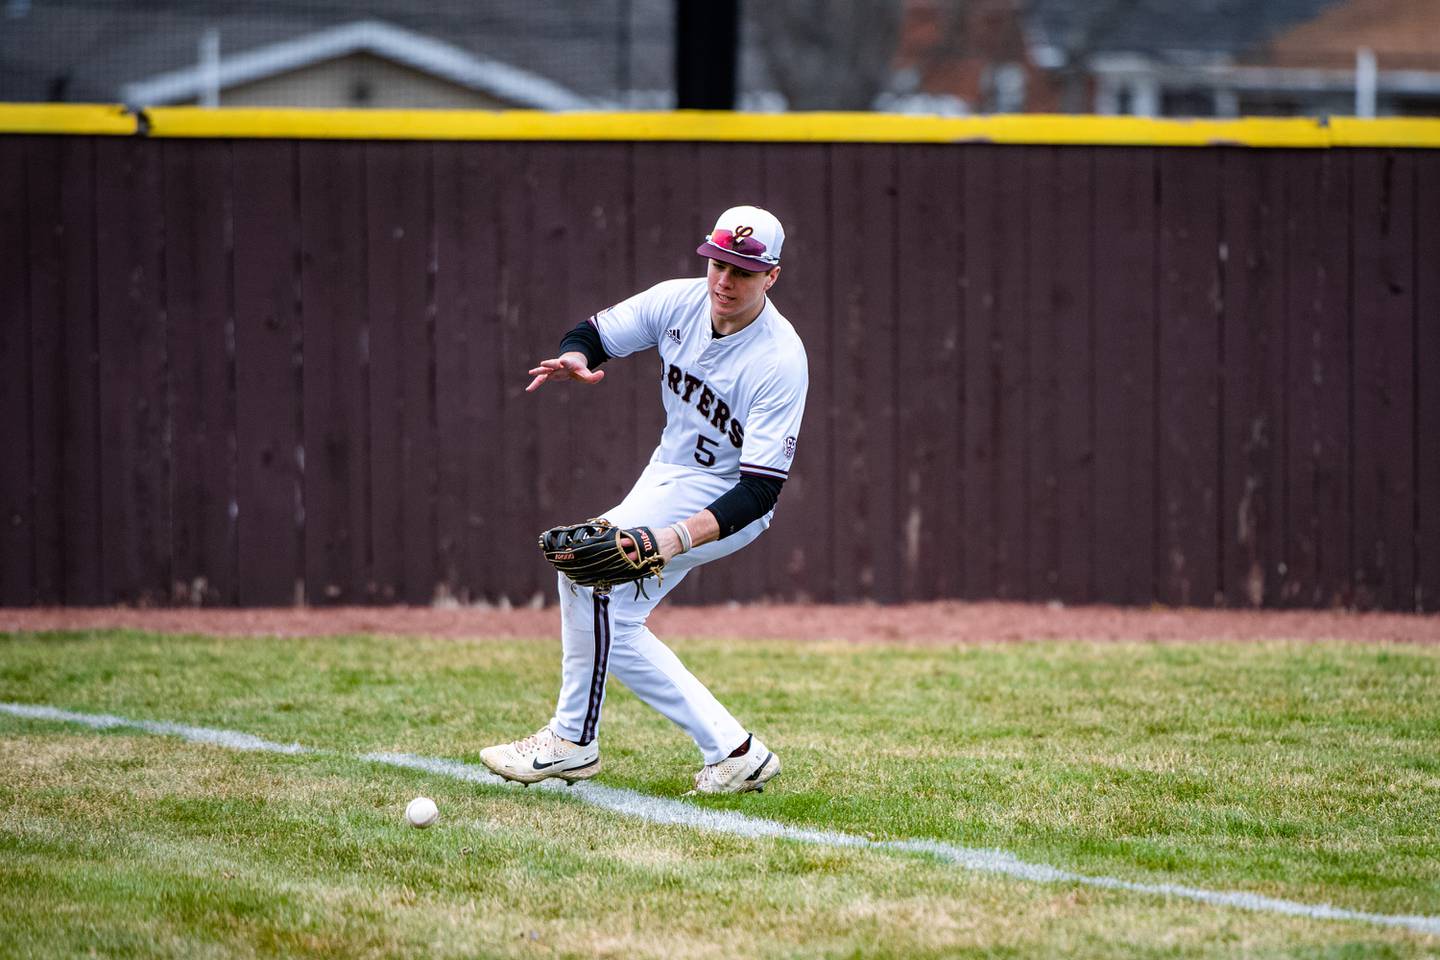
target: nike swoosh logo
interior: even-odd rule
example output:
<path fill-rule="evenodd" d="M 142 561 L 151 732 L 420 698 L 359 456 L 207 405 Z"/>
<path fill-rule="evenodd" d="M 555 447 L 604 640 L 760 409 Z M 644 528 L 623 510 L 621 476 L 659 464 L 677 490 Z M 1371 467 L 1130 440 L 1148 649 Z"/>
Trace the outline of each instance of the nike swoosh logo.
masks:
<path fill-rule="evenodd" d="M 753 774 L 746 778 L 746 782 L 756 780 L 762 773 L 765 769 L 774 755 L 772 752 L 767 752 L 767 755 Z"/>
<path fill-rule="evenodd" d="M 532 767 L 536 770 L 544 770 L 562 763 L 566 761 L 560 760 L 543 763 L 536 757 L 532 762 Z"/>

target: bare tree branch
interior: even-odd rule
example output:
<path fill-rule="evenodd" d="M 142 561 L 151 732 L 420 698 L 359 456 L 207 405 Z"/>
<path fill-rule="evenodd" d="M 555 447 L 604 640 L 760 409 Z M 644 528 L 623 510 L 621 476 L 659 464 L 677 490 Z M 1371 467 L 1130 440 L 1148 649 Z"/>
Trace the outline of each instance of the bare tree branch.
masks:
<path fill-rule="evenodd" d="M 865 110 L 871 107 L 877 95 L 890 85 L 903 12 L 903 0 L 855 0 L 844 4 L 817 0 L 778 0 L 761 8 L 756 6 L 753 21 L 758 46 L 777 87 L 793 110 Z"/>

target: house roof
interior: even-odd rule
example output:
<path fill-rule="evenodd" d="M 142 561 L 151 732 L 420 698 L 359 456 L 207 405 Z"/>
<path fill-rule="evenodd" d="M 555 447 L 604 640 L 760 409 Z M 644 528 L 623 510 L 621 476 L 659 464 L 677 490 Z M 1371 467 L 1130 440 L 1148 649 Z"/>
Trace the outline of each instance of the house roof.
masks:
<path fill-rule="evenodd" d="M 379 21 L 365 20 L 324 29 L 220 58 L 216 71 L 216 84 L 223 89 L 298 70 L 310 65 L 359 53 L 369 53 L 434 75 L 517 106 L 548 110 L 591 109 L 610 105 L 582 97 L 544 77 L 469 52 L 451 44 Z M 197 64 L 128 83 L 121 87 L 122 101 L 137 106 L 190 101 L 200 96 L 206 82 L 203 68 Z"/>
<path fill-rule="evenodd" d="M 1433 0 L 1347 0 L 1328 9 L 1314 20 L 1297 26 L 1275 38 L 1266 51 L 1267 62 L 1288 66 L 1353 68 L 1358 48 L 1368 48 L 1374 53 L 1381 68 L 1440 70 L 1440 4 Z"/>
<path fill-rule="evenodd" d="M 193 82 L 201 39 L 210 28 L 220 31 L 222 62 L 236 73 L 356 44 L 376 44 L 362 49 L 400 60 L 421 48 L 436 55 L 425 62 L 455 82 L 486 88 L 526 73 L 534 80 L 519 85 L 522 95 L 553 103 L 541 91 L 597 103 L 666 107 L 673 102 L 673 0 L 305 0 L 43 0 L 8 0 L 0 10 L 0 101 L 68 100 L 113 103 L 143 83 L 165 81 L 175 90 Z M 1096 0 L 1007 0 L 1026 12 L 1026 38 L 1039 66 L 1059 66 L 1069 54 L 1136 54 L 1180 64 L 1244 58 L 1277 38 L 1304 40 L 1302 25 L 1334 10 L 1334 37 L 1364 27 L 1390 5 L 1435 8 L 1435 0 Z M 739 84 L 741 96 L 774 89 L 768 70 L 753 41 L 756 31 L 773 27 L 760 0 L 743 1 L 746 40 L 740 52 Z M 357 21 L 376 21 L 368 40 L 345 30 Z M 1338 17 L 1352 6 L 1372 13 Z M 1409 28 L 1416 41 L 1428 30 Z M 1289 48 L 1276 40 L 1277 57 Z M 1382 51 L 1382 67 L 1392 66 Z"/>
<path fill-rule="evenodd" d="M 116 102 L 127 85 L 189 70 L 197 63 L 201 39 L 210 28 L 220 31 L 222 59 L 340 29 L 357 21 L 373 20 L 478 60 L 510 65 L 588 101 L 620 101 L 622 91 L 633 89 L 671 90 L 673 3 L 668 0 L 524 0 L 307 0 L 302 4 L 281 0 L 125 0 L 36 0 L 0 8 L 0 101 L 68 101 Z M 462 77 L 471 75 L 454 54 L 447 60 Z M 388 45 L 392 53 L 408 45 L 403 41 Z"/>

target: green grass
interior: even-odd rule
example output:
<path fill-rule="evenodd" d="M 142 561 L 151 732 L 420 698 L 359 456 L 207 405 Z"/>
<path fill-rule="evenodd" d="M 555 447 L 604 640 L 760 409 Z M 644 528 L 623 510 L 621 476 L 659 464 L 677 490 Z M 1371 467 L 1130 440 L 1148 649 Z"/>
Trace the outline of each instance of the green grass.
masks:
<path fill-rule="evenodd" d="M 470 784 L 359 761 L 361 752 L 398 751 L 476 762 L 480 746 L 533 731 L 550 713 L 558 680 L 557 642 L 356 638 L 315 640 L 173 638 L 108 631 L 100 634 L 0 635 L 0 700 L 226 728 L 335 752 L 297 757 L 237 752 L 124 730 L 101 732 L 0 714 L 0 956 L 659 957 L 1234 956 L 1332 958 L 1437 956 L 1440 937 L 1358 923 L 1288 918 L 1144 895 L 975 874 L 918 856 L 724 836 L 628 819 L 559 794 Z M 1080 873 L 1255 893 L 1376 913 L 1440 915 L 1440 649 L 1352 644 L 1019 644 L 945 649 L 676 640 L 677 651 L 784 758 L 784 773 L 765 794 L 688 801 L 806 827 L 995 848 Z M 678 798 L 700 761 L 689 740 L 615 684 L 607 701 L 601 783 Z M 421 792 L 438 799 L 443 820 L 423 833 L 403 825 L 404 802 Z"/>

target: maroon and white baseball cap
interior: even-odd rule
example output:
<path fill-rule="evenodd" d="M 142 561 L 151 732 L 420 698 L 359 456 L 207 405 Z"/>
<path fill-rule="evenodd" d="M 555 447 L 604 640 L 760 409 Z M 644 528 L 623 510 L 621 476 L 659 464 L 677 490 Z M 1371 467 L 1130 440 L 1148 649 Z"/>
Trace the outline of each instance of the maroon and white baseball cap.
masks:
<path fill-rule="evenodd" d="M 746 271 L 766 272 L 779 264 L 784 232 L 779 220 L 770 212 L 754 206 L 743 205 L 730 208 L 720 215 L 712 231 L 695 251 L 702 256 L 723 261 Z"/>

